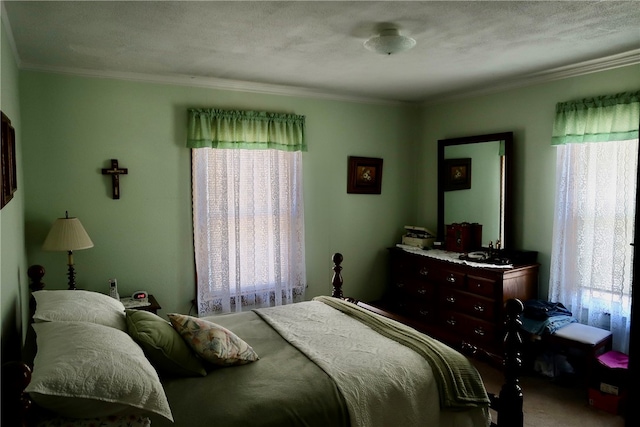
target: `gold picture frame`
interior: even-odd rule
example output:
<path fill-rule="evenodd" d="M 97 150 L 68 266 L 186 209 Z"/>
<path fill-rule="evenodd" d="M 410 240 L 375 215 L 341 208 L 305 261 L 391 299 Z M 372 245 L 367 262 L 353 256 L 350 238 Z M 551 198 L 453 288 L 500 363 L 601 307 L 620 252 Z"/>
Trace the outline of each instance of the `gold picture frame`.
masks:
<path fill-rule="evenodd" d="M 352 194 L 381 194 L 383 159 L 379 158 L 374 158 L 350 156 L 348 159 L 348 170 L 347 193 Z"/>

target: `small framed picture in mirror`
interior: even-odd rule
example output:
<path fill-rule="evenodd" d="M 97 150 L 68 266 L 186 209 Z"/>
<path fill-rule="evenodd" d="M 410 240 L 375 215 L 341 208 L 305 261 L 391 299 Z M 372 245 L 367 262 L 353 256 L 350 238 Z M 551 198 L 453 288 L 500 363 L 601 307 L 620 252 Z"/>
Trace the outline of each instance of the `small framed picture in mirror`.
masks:
<path fill-rule="evenodd" d="M 471 189 L 471 158 L 460 158 L 456 159 L 445 159 L 444 180 L 444 191 L 450 191 L 467 189 Z"/>

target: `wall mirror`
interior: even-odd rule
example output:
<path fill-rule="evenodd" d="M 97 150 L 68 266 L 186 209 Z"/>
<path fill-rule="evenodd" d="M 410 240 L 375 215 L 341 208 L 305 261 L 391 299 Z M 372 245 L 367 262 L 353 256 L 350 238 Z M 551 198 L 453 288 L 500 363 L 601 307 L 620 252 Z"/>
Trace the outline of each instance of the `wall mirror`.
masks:
<path fill-rule="evenodd" d="M 437 236 L 439 241 L 445 241 L 445 225 L 455 223 L 478 223 L 482 225 L 482 246 L 487 247 L 490 241 L 494 244 L 499 240 L 502 248 L 513 249 L 512 220 L 512 179 L 513 173 L 512 160 L 513 132 L 499 133 L 438 140 L 438 213 Z"/>

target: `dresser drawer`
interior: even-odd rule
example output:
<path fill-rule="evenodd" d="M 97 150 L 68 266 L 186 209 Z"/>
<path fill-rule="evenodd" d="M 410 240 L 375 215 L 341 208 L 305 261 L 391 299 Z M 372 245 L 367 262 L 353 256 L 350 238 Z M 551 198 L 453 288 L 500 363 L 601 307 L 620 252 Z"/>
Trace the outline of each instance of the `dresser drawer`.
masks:
<path fill-rule="evenodd" d="M 452 311 L 462 311 L 462 301 L 464 298 L 464 294 L 456 289 L 454 288 L 444 288 L 440 290 L 438 299 L 439 301 L 439 305 L 442 309 Z"/>
<path fill-rule="evenodd" d="M 464 318 L 459 312 L 448 310 L 444 310 L 440 309 L 438 316 L 438 323 L 442 328 L 450 333 L 457 335 L 462 335 L 465 330 L 464 322 Z"/>
<path fill-rule="evenodd" d="M 411 272 L 414 276 L 423 280 L 427 280 L 431 281 L 436 279 L 439 271 L 438 264 L 433 262 L 434 261 L 430 259 L 425 257 L 421 257 L 413 264 Z"/>
<path fill-rule="evenodd" d="M 400 275 L 411 275 L 415 269 L 416 260 L 415 256 L 408 256 L 405 254 L 394 254 L 391 258 L 391 271 L 393 276 Z"/>
<path fill-rule="evenodd" d="M 496 295 L 496 291 L 498 287 L 498 282 L 494 279 L 471 275 L 468 275 L 467 279 L 468 285 L 467 289 L 471 292 L 481 295 L 489 296 L 490 297 Z"/>
<path fill-rule="evenodd" d="M 432 262 L 434 261 L 424 256 L 416 255 L 407 255 L 403 256 L 395 256 L 392 258 L 391 267 L 392 276 L 402 275 L 404 277 L 410 277 L 423 280 L 428 280 L 435 278 L 435 274 L 438 270 L 437 265 Z"/>
<path fill-rule="evenodd" d="M 439 296 L 439 305 L 442 309 L 460 312 L 475 317 L 489 321 L 493 321 L 495 317 L 495 301 L 490 299 L 480 297 L 454 289 L 451 288 L 447 289 L 441 289 Z"/>
<path fill-rule="evenodd" d="M 453 288 L 464 289 L 466 286 L 466 274 L 462 271 L 451 268 L 441 268 L 434 274 L 436 282 L 444 288 Z"/>
<path fill-rule="evenodd" d="M 438 322 L 441 327 L 462 340 L 471 342 L 477 344 L 488 344 L 496 341 L 496 328 L 494 323 L 481 320 L 453 311 L 444 310 L 439 313 Z"/>
<path fill-rule="evenodd" d="M 488 299 L 472 296 L 466 296 L 461 303 L 463 312 L 475 317 L 488 321 L 502 321 L 502 319 L 496 319 L 496 314 L 495 307 L 496 303 L 495 300 Z"/>
<path fill-rule="evenodd" d="M 393 283 L 394 292 L 400 292 L 408 297 L 424 299 L 435 299 L 436 291 L 435 285 L 431 283 L 417 279 L 413 277 L 404 277 L 402 278 L 396 278 Z"/>
<path fill-rule="evenodd" d="M 408 317 L 412 318 L 421 322 L 429 323 L 433 323 L 436 319 L 436 311 L 434 302 L 428 303 L 423 303 L 416 301 L 407 301 L 405 307 L 405 312 Z"/>
<path fill-rule="evenodd" d="M 395 298 L 388 301 L 388 307 L 395 312 L 412 319 L 422 322 L 431 324 L 436 321 L 436 314 L 435 301 L 420 301 L 403 298 Z"/>
<path fill-rule="evenodd" d="M 496 331 L 496 327 L 495 323 L 488 322 L 475 319 L 466 319 L 465 324 L 465 329 L 467 335 L 473 343 L 485 345 L 496 342 L 497 338 Z"/>

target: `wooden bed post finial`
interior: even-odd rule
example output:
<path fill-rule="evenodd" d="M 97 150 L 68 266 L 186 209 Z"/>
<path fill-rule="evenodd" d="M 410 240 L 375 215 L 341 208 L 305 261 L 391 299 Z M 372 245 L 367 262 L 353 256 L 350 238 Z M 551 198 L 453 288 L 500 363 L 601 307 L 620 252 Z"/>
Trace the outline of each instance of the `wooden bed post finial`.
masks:
<path fill-rule="evenodd" d="M 45 268 L 40 265 L 33 265 L 28 268 L 27 273 L 28 277 L 31 279 L 30 288 L 31 292 L 29 304 L 30 312 L 30 319 L 33 320 L 32 318 L 35 312 L 36 304 L 35 298 L 34 298 L 32 293 L 43 289 L 45 285 L 42 281 L 42 279 L 45 274 Z"/>
<path fill-rule="evenodd" d="M 40 265 L 33 265 L 28 268 L 27 273 L 28 276 L 31 280 L 30 288 L 32 292 L 44 289 L 45 285 L 42 281 L 42 279 L 45 274 L 45 268 Z"/>
<path fill-rule="evenodd" d="M 343 293 L 342 289 L 343 281 L 341 274 L 342 267 L 341 264 L 343 260 L 343 255 L 339 253 L 335 253 L 332 257 L 332 260 L 334 264 L 333 270 L 334 272 L 332 279 L 333 290 L 331 296 L 337 298 L 343 298 Z"/>

